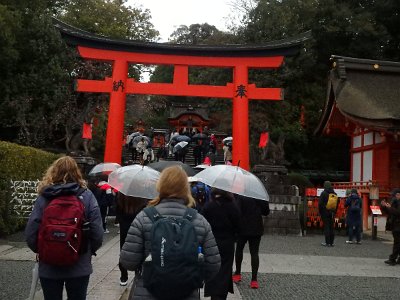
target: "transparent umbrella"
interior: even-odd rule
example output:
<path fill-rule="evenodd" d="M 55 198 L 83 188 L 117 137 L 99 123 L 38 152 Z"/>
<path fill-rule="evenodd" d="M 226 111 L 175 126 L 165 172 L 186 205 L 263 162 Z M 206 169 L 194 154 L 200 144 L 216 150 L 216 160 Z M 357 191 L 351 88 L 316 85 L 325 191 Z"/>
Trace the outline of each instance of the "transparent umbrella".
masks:
<path fill-rule="evenodd" d="M 173 148 L 173 153 L 174 153 L 178 152 L 184 148 L 188 145 L 188 142 L 182 141 L 180 142 L 178 142 Z"/>
<path fill-rule="evenodd" d="M 228 145 L 228 143 L 232 144 L 233 139 L 230 135 L 229 137 L 227 137 L 222 140 L 224 145 Z"/>
<path fill-rule="evenodd" d="M 127 196 L 137 197 L 138 198 L 151 199 L 155 198 L 158 194 L 156 188 L 156 184 L 159 178 L 160 174 L 159 172 L 153 169 L 146 166 L 135 164 L 136 165 L 131 165 L 120 168 L 109 174 L 108 180 L 108 184 L 123 194 Z"/>
<path fill-rule="evenodd" d="M 225 165 L 215 165 L 207 168 L 195 175 L 199 179 L 197 180 L 211 186 L 223 190 L 247 197 L 252 198 L 269 201 L 269 196 L 263 184 L 259 178 L 253 174 L 237 166 Z"/>
<path fill-rule="evenodd" d="M 105 162 L 107 163 L 101 163 L 94 166 L 91 170 L 88 175 L 90 176 L 94 176 L 107 175 L 119 168 L 122 166 L 117 163 L 109 162 Z"/>

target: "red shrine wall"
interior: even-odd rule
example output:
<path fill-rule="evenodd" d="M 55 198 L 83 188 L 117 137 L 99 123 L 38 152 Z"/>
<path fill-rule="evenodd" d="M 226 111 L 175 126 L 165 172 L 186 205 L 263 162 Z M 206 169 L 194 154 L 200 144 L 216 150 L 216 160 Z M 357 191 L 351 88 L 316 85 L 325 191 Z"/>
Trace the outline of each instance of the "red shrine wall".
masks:
<path fill-rule="evenodd" d="M 378 132 L 371 131 L 367 129 L 360 130 L 351 137 L 352 141 L 351 152 L 351 180 L 354 182 L 360 182 L 377 181 L 382 188 L 389 190 L 395 187 L 400 187 L 400 143 L 394 140 L 391 136 L 387 137 L 383 136 Z"/>

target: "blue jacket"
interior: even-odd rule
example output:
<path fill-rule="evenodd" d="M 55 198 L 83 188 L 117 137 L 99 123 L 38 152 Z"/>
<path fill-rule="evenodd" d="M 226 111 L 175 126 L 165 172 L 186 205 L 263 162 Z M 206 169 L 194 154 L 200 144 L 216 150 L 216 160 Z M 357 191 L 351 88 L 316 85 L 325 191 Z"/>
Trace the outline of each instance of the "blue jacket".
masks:
<path fill-rule="evenodd" d="M 356 226 L 361 225 L 362 204 L 361 198 L 356 194 L 352 193 L 346 200 L 345 205 L 348 208 L 347 213 L 346 221 L 348 226 Z M 352 202 L 354 202 L 356 208 L 352 208 Z"/>
<path fill-rule="evenodd" d="M 102 244 L 103 238 L 103 230 L 100 212 L 97 202 L 93 194 L 90 190 L 85 190 L 81 195 L 83 199 L 82 200 L 85 207 L 85 212 L 86 218 L 90 223 L 89 251 L 81 255 L 79 261 L 74 265 L 70 267 L 59 267 L 46 264 L 39 261 L 39 277 L 55 279 L 61 279 L 87 276 L 93 272 L 91 261 L 92 254 L 98 250 Z M 76 194 L 80 187 L 77 183 L 69 183 L 65 184 L 53 185 L 46 187 L 41 195 L 37 198 L 31 215 L 26 226 L 25 231 L 26 242 L 31 250 L 36 253 L 38 252 L 37 243 L 39 229 L 44 209 L 47 203 L 47 198 L 53 198 L 58 195 L 67 194 Z"/>

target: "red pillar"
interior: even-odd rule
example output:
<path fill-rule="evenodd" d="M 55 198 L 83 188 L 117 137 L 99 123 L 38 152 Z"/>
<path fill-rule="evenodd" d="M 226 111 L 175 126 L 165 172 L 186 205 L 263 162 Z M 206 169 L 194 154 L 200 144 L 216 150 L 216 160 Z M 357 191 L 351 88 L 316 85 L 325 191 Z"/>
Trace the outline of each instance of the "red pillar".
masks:
<path fill-rule="evenodd" d="M 234 90 L 235 95 L 233 99 L 233 107 L 232 109 L 233 113 L 232 120 L 233 154 L 233 164 L 237 165 L 240 160 L 240 167 L 247 170 L 250 168 L 249 161 L 249 137 L 248 102 L 248 68 L 244 65 L 239 65 L 235 67 L 234 74 Z M 243 92 L 240 92 L 241 88 Z"/>
<path fill-rule="evenodd" d="M 363 230 L 368 230 L 368 226 L 369 208 L 369 196 L 367 193 L 363 193 L 362 196 L 362 210 L 363 226 Z M 372 225 L 373 227 L 373 224 Z"/>
<path fill-rule="evenodd" d="M 127 61 L 121 60 L 114 60 L 112 79 L 113 83 L 113 89 L 110 94 L 110 98 L 106 139 L 104 158 L 104 162 L 110 162 L 121 163 L 124 122 L 125 107 L 126 105 L 126 84 L 128 69 L 128 65 Z"/>

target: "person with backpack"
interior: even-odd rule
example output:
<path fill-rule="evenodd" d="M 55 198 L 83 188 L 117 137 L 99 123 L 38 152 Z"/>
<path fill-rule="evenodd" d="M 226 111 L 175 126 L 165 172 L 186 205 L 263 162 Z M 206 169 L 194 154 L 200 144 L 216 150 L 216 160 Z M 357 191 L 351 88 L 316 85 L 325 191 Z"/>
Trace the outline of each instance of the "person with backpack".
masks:
<path fill-rule="evenodd" d="M 239 283 L 241 280 L 241 267 L 243 259 L 243 251 L 246 244 L 248 241 L 251 260 L 251 266 L 252 272 L 251 277 L 250 288 L 255 289 L 259 288 L 258 280 L 259 258 L 259 248 L 262 236 L 264 232 L 263 217 L 269 215 L 270 210 L 268 201 L 245 197 L 238 195 L 236 198 L 236 203 L 239 209 L 241 215 L 240 218 L 240 229 L 237 241 L 235 255 L 235 263 L 236 269 L 232 277 L 233 283 Z"/>
<path fill-rule="evenodd" d="M 362 207 L 362 201 L 358 194 L 357 189 L 351 189 L 350 195 L 347 198 L 345 204 L 345 208 L 347 208 L 346 224 L 347 224 L 348 233 L 349 239 L 345 242 L 352 245 L 354 236 L 356 239 L 356 243 L 361 245 L 361 225 L 362 217 L 361 219 Z"/>
<path fill-rule="evenodd" d="M 120 227 L 120 251 L 125 242 L 126 237 L 131 224 L 135 218 L 138 213 L 146 206 L 147 200 L 139 198 L 128 196 L 118 192 L 117 196 L 116 215 L 119 221 Z M 119 262 L 120 276 L 120 286 L 126 286 L 128 282 L 128 271 Z"/>
<path fill-rule="evenodd" d="M 195 209 L 199 212 L 201 213 L 202 210 L 205 205 L 209 202 L 210 196 L 210 188 L 205 184 L 201 182 L 197 181 L 196 183 L 195 181 L 191 187 L 191 193 L 196 203 Z"/>
<path fill-rule="evenodd" d="M 123 267 L 136 273 L 129 299 L 162 299 L 166 300 L 185 299 L 199 299 L 199 288 L 217 274 L 220 268 L 221 261 L 217 245 L 210 225 L 205 218 L 194 210 L 195 201 L 191 195 L 187 176 L 184 170 L 178 166 L 172 166 L 163 170 L 157 183 L 157 189 L 159 196 L 149 202 L 147 207 L 136 216 L 130 227 L 120 254 L 120 262 Z"/>
<path fill-rule="evenodd" d="M 392 226 L 391 230 L 393 237 L 393 248 L 388 260 L 384 261 L 387 264 L 393 266 L 400 263 L 400 189 L 396 187 L 391 193 L 392 196 L 391 203 L 384 201 L 381 202 L 381 207 L 384 212 L 388 214 L 388 218 L 390 218 Z"/>
<path fill-rule="evenodd" d="M 323 222 L 325 241 L 320 244 L 323 246 L 330 247 L 334 247 L 334 240 L 335 236 L 334 231 L 334 221 L 338 205 L 338 198 L 336 193 L 332 187 L 331 181 L 325 181 L 323 186 L 324 188 L 320 195 L 318 204 L 319 212 Z"/>
<path fill-rule="evenodd" d="M 233 294 L 232 267 L 234 259 L 235 248 L 234 248 L 236 239 L 239 232 L 240 220 L 240 212 L 234 201 L 234 197 L 232 193 L 218 189 L 212 187 L 211 192 L 211 199 L 205 206 L 202 211 L 203 216 L 205 217 L 210 224 L 217 243 L 221 258 L 221 267 L 217 275 L 211 280 L 206 282 L 204 290 L 204 297 L 211 297 L 211 300 L 223 300 L 227 299 L 228 292 Z"/>
<path fill-rule="evenodd" d="M 100 210 L 92 192 L 86 188 L 86 184 L 75 160 L 71 157 L 66 156 L 58 159 L 48 168 L 38 187 L 38 196 L 25 229 L 26 243 L 33 252 L 38 253 L 39 269 L 39 276 L 45 300 L 62 300 L 63 288 L 65 284 L 68 300 L 86 300 L 87 289 L 90 275 L 93 271 L 91 262 L 91 258 L 103 243 L 103 231 Z"/>

